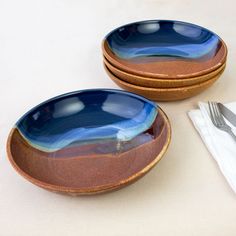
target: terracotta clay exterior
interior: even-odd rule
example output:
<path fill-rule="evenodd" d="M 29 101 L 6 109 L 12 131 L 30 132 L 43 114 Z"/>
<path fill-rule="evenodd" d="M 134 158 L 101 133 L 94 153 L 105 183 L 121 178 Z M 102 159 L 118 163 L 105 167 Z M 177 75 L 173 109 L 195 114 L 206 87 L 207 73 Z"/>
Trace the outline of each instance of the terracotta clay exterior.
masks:
<path fill-rule="evenodd" d="M 156 101 L 173 101 L 185 99 L 193 96 L 203 91 L 212 85 L 221 75 L 223 71 L 220 72 L 212 78 L 204 82 L 189 86 L 172 88 L 155 88 L 143 87 L 128 83 L 115 76 L 105 65 L 104 67 L 109 77 L 120 87 L 126 90 L 143 96 L 149 99 Z"/>
<path fill-rule="evenodd" d="M 181 79 L 182 78 L 172 79 L 164 79 L 158 78 L 144 77 L 133 74 L 128 73 L 119 69 L 110 63 L 104 56 L 104 63 L 111 72 L 117 77 L 121 79 L 126 82 L 140 86 L 146 87 L 157 88 L 169 88 L 182 87 L 196 84 L 201 83 L 215 77 L 218 74 L 223 72 L 226 66 L 226 62 L 220 67 L 214 71 L 208 74 L 200 76 Z"/>
<path fill-rule="evenodd" d="M 7 145 L 7 149 L 8 157 L 12 165 L 18 173 L 34 184 L 51 191 L 65 193 L 72 195 L 79 195 L 100 193 L 113 190 L 118 189 L 133 182 L 141 177 L 157 164 L 167 150 L 171 137 L 171 131 L 169 122 L 167 117 L 162 110 L 158 108 L 159 113 L 151 129 L 155 138 L 151 141 L 128 151 L 113 155 L 109 154 L 89 156 L 83 156 L 68 158 L 49 158 L 46 153 L 39 150 L 37 151 L 30 146 L 20 135 L 17 129 L 13 128 L 8 138 Z"/>

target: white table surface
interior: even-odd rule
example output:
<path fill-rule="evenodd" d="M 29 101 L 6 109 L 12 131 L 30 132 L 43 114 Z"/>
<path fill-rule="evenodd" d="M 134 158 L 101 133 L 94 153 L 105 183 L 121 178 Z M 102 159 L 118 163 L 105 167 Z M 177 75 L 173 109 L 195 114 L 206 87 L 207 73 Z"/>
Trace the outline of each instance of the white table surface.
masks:
<path fill-rule="evenodd" d="M 169 0 L 119 0 L 76 0 L 43 0 L 39 1 L 25 0 L 0 0 L 0 156 L 0 236 L 71 235 L 99 235 L 103 236 L 136 235 L 163 235 L 168 236 L 183 235 L 232 236 L 236 235 L 236 196 L 229 187 L 213 159 L 208 152 L 186 114 L 188 110 L 195 108 L 198 101 L 217 100 L 224 102 L 236 101 L 236 19 L 235 0 Z M 229 51 L 227 68 L 219 81 L 206 91 L 190 99 L 179 102 L 159 103 L 171 120 L 173 132 L 172 142 L 164 158 L 152 171 L 133 185 L 112 193 L 89 197 L 70 197 L 49 192 L 32 185 L 16 173 L 7 161 L 5 147 L 6 139 L 10 129 L 20 116 L 35 105 L 49 98 L 66 92 L 88 88 L 118 88 L 104 72 L 100 47 L 102 38 L 112 29 L 126 23 L 139 20 L 158 19 L 175 19 L 192 22 L 206 27 L 217 33 L 226 41 Z"/>

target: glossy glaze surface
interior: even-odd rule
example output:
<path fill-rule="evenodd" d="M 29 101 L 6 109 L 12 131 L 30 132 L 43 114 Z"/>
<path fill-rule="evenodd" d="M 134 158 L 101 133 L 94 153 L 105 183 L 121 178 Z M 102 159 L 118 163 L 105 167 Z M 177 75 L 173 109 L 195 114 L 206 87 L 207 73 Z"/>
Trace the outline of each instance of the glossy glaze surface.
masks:
<path fill-rule="evenodd" d="M 99 192 L 117 188 L 127 184 L 147 172 L 163 155 L 169 143 L 170 135 L 170 128 L 163 112 L 158 108 L 156 104 L 138 95 L 118 90 L 105 90 L 86 90 L 63 95 L 45 102 L 32 109 L 19 120 L 9 136 L 8 145 L 8 155 L 11 162 L 18 172 L 34 183 L 45 188 L 57 191 L 81 193 Z"/>
<path fill-rule="evenodd" d="M 154 103 L 126 93 L 127 92 L 118 92 L 106 90 L 100 91 L 93 90 L 84 92 L 77 93 L 51 100 L 41 105 L 24 116 L 16 125 L 16 127 L 26 141 L 34 147 L 42 151 L 49 152 L 55 152 L 67 148 L 71 148 L 75 146 L 83 148 L 83 146 L 98 144 L 104 145 L 114 143 L 112 146 L 108 145 L 108 150 L 101 148 L 93 151 L 103 153 L 120 151 L 116 148 L 129 141 L 145 132 L 153 123 L 157 115 L 157 107 Z M 140 143 L 145 142 L 148 137 L 140 137 Z"/>
<path fill-rule="evenodd" d="M 118 28 L 107 35 L 103 43 L 103 48 L 105 56 L 113 63 L 121 69 L 137 74 L 146 74 L 151 76 L 174 77 L 194 76 L 199 74 L 206 73 L 220 66 L 226 59 L 227 50 L 225 45 L 221 39 L 215 34 L 208 30 L 199 26 L 188 23 L 176 21 L 156 20 L 129 24 Z"/>

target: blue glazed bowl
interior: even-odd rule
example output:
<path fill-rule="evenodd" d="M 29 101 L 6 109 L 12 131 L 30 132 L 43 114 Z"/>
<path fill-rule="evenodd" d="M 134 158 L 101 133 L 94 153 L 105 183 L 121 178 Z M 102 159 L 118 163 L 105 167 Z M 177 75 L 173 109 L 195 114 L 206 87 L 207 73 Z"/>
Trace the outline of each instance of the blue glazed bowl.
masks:
<path fill-rule="evenodd" d="M 149 77 L 176 78 L 194 77 L 209 73 L 223 65 L 226 60 L 227 52 L 227 47 L 221 38 L 214 33 L 200 26 L 184 22 L 169 20 L 150 20 L 148 21 L 136 22 L 119 27 L 108 34 L 105 38 L 102 45 L 104 55 L 109 62 L 118 68 L 129 73 Z"/>
<path fill-rule="evenodd" d="M 140 177 L 156 164 L 166 150 L 170 140 L 170 127 L 166 116 L 156 104 L 140 96 L 124 91 L 105 89 L 87 90 L 70 93 L 53 98 L 37 106 L 24 115 L 16 124 L 9 137 L 7 146 L 9 159 L 18 172 L 32 182 L 42 187 L 50 190 L 70 193 L 83 194 L 102 192 L 118 188 L 131 182 Z"/>

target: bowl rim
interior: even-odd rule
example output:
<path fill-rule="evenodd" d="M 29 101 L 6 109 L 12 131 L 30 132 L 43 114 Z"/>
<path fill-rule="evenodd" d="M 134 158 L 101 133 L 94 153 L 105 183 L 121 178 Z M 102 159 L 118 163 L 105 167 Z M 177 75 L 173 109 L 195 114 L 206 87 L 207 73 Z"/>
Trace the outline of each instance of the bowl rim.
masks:
<path fill-rule="evenodd" d="M 185 91 L 190 89 L 194 89 L 212 82 L 212 81 L 216 81 L 218 78 L 217 76 L 222 74 L 224 72 L 222 71 L 221 71 L 217 74 L 214 77 L 202 82 L 191 85 L 189 85 L 181 87 L 164 87 L 160 88 L 156 87 L 146 87 L 130 83 L 127 82 L 114 75 L 106 66 L 104 63 L 104 65 L 105 69 L 109 77 L 112 76 L 112 78 L 116 78 L 113 80 L 116 80 L 128 87 L 130 87 L 141 90 L 145 91 L 156 92 L 174 92 Z"/>
<path fill-rule="evenodd" d="M 125 72 L 134 74 L 134 75 L 151 77 L 156 78 L 179 78 L 194 77 L 206 74 L 211 72 L 215 70 L 226 62 L 228 53 L 228 49 L 226 44 L 222 38 L 219 35 L 208 29 L 199 25 L 189 22 L 184 21 L 167 19 L 168 20 L 162 19 L 152 19 L 148 20 L 144 20 L 140 21 L 132 22 L 119 26 L 107 33 L 103 39 L 101 44 L 103 53 L 107 58 L 108 60 Z M 215 65 L 207 69 L 203 70 L 202 71 L 188 74 L 184 74 L 180 75 L 172 76 L 161 74 L 154 73 L 146 71 L 146 72 L 136 70 L 123 65 L 124 64 L 120 63 L 110 56 L 108 52 L 106 50 L 105 44 L 108 37 L 113 33 L 119 29 L 123 27 L 126 27 L 135 24 L 147 23 L 151 23 L 154 22 L 175 22 L 179 24 L 187 25 L 198 28 L 203 29 L 211 33 L 217 37 L 222 44 L 224 48 L 224 54 L 222 57 L 221 61 Z"/>
<path fill-rule="evenodd" d="M 177 83 L 183 81 L 187 82 L 191 81 L 192 82 L 196 81 L 197 82 L 198 80 L 210 75 L 211 76 L 212 74 L 215 75 L 222 71 L 221 70 L 225 69 L 226 65 L 226 61 L 218 68 L 211 72 L 204 75 L 197 76 L 193 77 L 179 78 L 167 79 L 169 78 L 158 78 L 142 76 L 129 73 L 118 68 L 114 65 L 104 56 L 103 59 L 104 63 L 106 66 L 106 67 L 110 66 L 111 68 L 124 75 L 132 77 L 133 75 L 135 81 L 136 80 L 140 80 L 144 81 L 146 80 L 152 82 L 157 82 L 162 83 L 160 82 L 166 83 L 164 82 L 171 83 Z M 110 69 L 109 69 L 110 71 L 112 70 Z"/>
<path fill-rule="evenodd" d="M 28 174 L 19 167 L 15 161 L 11 149 L 12 137 L 15 130 L 15 127 L 12 128 L 8 136 L 6 144 L 6 151 L 8 159 L 11 164 L 18 174 L 19 174 L 33 184 L 45 189 L 55 192 L 68 193 L 72 195 L 88 195 L 92 194 L 101 193 L 118 189 L 133 182 L 141 177 L 154 167 L 162 158 L 166 152 L 169 146 L 171 139 L 171 127 L 169 119 L 164 111 L 157 105 L 156 108 L 163 118 L 165 123 L 165 125 L 161 131 L 160 136 L 164 131 L 166 125 L 167 133 L 165 142 L 159 154 L 155 158 L 155 159 L 138 172 L 114 184 L 101 185 L 94 187 L 88 188 L 82 188 L 68 187 L 47 183 L 36 178 Z M 136 95 L 135 93 L 129 92 L 124 91 L 125 93 L 132 94 L 138 97 L 143 98 L 148 101 L 153 102 L 140 95 Z M 66 93 L 53 98 L 57 98 L 63 96 L 67 94 L 72 94 L 77 92 Z M 31 109 L 32 110 L 40 105 L 45 104 L 43 102 Z M 110 90 L 115 91 L 122 91 L 124 90 L 112 89 Z M 87 89 L 90 91 L 96 90 L 98 89 Z M 44 102 L 50 101 L 52 99 L 49 99 Z M 27 112 L 25 115 L 29 114 Z"/>

